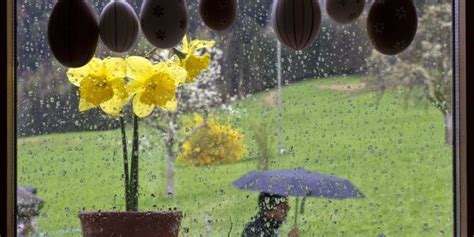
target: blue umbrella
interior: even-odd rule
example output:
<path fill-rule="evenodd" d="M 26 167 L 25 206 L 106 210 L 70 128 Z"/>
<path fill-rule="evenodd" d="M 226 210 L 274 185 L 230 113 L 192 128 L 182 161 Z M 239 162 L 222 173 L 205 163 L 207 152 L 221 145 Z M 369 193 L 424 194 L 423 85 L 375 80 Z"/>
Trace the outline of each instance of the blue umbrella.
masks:
<path fill-rule="evenodd" d="M 234 185 L 240 189 L 263 192 L 285 196 L 317 197 L 322 198 L 336 199 L 359 198 L 365 197 L 354 185 L 347 180 L 333 176 L 309 171 L 299 168 L 300 169 L 261 171 L 253 171 L 235 181 Z"/>

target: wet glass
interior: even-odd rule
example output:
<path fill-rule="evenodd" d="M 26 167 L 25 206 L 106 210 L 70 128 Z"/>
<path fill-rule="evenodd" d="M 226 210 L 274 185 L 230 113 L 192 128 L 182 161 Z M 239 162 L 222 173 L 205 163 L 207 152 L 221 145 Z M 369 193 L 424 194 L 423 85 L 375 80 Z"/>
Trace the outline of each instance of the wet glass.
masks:
<path fill-rule="evenodd" d="M 337 23 L 328 16 L 325 0 L 319 1 L 322 17 L 319 35 L 307 48 L 295 51 L 278 41 L 271 23 L 272 0 L 239 1 L 236 22 L 226 31 L 211 30 L 200 19 L 198 1 L 186 1 L 189 16 L 187 34 L 189 40 L 214 40 L 215 46 L 196 51 L 197 55 L 209 54 L 210 66 L 197 76 L 196 80 L 177 89 L 177 113 L 155 108 L 152 114 L 139 120 L 139 194 L 138 211 L 180 210 L 184 215 L 179 228 L 180 236 L 240 236 L 249 222 L 259 215 L 259 191 L 239 189 L 233 182 L 253 171 L 271 171 L 303 169 L 319 174 L 333 176 L 347 181 L 363 195 L 341 199 L 325 196 L 309 197 L 302 199 L 289 194 L 287 215 L 277 229 L 281 236 L 286 236 L 296 224 L 301 236 L 452 236 L 454 232 L 453 185 L 453 101 L 452 2 L 445 0 L 414 0 L 418 17 L 418 27 L 414 40 L 406 50 L 394 56 L 379 54 L 369 39 L 367 31 L 367 16 L 373 1 L 367 1 L 360 17 L 348 24 Z M 40 236 L 82 236 L 78 214 L 83 211 L 125 211 L 121 121 L 97 108 L 79 112 L 81 90 L 68 80 L 68 70 L 55 59 L 48 46 L 47 33 L 48 18 L 56 1 L 35 1 L 17 0 L 17 66 L 16 70 L 17 96 L 17 182 L 21 189 L 17 205 L 25 211 L 17 217 L 18 233 L 34 233 Z M 173 55 L 172 50 L 156 50 L 139 32 L 138 41 L 127 53 L 112 53 L 100 40 L 95 56 L 99 58 L 139 56 L 146 57 L 157 63 Z M 131 100 L 123 109 L 122 117 L 127 135 L 129 152 L 132 146 L 133 109 Z M 97 16 L 108 1 L 92 1 Z M 129 2 L 138 15 L 142 4 L 140 0 Z M 337 196 L 337 191 L 328 188 L 327 192 Z"/>

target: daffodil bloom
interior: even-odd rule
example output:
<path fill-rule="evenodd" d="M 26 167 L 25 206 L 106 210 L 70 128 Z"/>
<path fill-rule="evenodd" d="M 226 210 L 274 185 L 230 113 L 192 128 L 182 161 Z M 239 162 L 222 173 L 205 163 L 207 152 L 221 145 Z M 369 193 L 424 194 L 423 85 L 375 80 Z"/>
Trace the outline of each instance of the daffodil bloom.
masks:
<path fill-rule="evenodd" d="M 130 94 L 135 96 L 133 100 L 133 111 L 137 116 L 142 118 L 148 116 L 153 110 L 156 107 L 169 111 L 176 111 L 176 89 L 180 84 L 184 83 L 187 77 L 187 73 L 185 69 L 173 63 L 166 61 L 156 64 L 152 64 L 147 58 L 136 56 L 132 56 L 125 59 L 128 66 L 128 77 L 131 79 L 127 86 L 127 90 Z"/>
<path fill-rule="evenodd" d="M 182 42 L 183 46 L 181 52 L 185 54 L 184 59 L 180 60 L 181 66 L 185 68 L 188 72 L 188 76 L 186 79 L 186 83 L 193 82 L 197 76 L 201 73 L 201 71 L 208 68 L 210 63 L 210 56 L 208 52 L 200 56 L 196 55 L 196 51 L 205 48 L 209 48 L 213 47 L 215 43 L 214 41 L 193 40 L 189 43 L 185 35 Z"/>
<path fill-rule="evenodd" d="M 113 116 L 119 115 L 122 108 L 127 102 L 129 97 L 125 85 L 125 80 L 127 68 L 125 61 L 121 58 L 107 58 L 103 60 L 94 57 L 89 63 L 82 67 L 68 69 L 67 76 L 71 83 L 79 88 L 80 99 L 79 104 L 79 110 L 82 112 L 90 109 L 99 107 L 106 113 Z"/>

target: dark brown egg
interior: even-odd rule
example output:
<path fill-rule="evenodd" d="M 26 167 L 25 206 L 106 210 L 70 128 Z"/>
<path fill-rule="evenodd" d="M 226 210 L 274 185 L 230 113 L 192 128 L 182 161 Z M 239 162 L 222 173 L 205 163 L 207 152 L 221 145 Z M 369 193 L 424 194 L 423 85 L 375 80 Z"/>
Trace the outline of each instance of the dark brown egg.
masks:
<path fill-rule="evenodd" d="M 364 9 L 365 4 L 365 0 L 326 0 L 326 8 L 327 12 L 331 19 L 340 24 L 347 24 L 352 22 L 356 20 L 360 16 Z"/>
<path fill-rule="evenodd" d="M 281 43 L 294 50 L 300 50 L 305 48 L 313 42 L 319 33 L 321 22 L 321 12 L 318 0 L 276 0 L 274 3 L 272 13 L 272 23 L 274 31 Z"/>
<path fill-rule="evenodd" d="M 375 0 L 369 10 L 367 22 L 367 31 L 370 40 L 378 52 L 388 55 L 394 55 L 399 53 L 406 49 L 410 45 L 414 38 L 417 30 L 418 20 L 415 6 L 412 0 Z"/>
<path fill-rule="evenodd" d="M 101 14 L 99 22 L 100 36 L 103 43 L 110 49 L 115 52 L 127 52 L 133 45 L 137 38 L 139 30 L 139 23 L 138 18 L 133 9 L 125 0 L 113 0 L 106 5 Z"/>
<path fill-rule="evenodd" d="M 145 37 L 151 44 L 159 48 L 171 48 L 181 42 L 186 32 L 188 24 L 188 15 L 185 0 L 144 0 L 141 11 L 140 18 L 141 27 Z"/>
<path fill-rule="evenodd" d="M 236 0 L 201 0 L 199 4 L 199 11 L 201 18 L 206 25 L 211 29 L 220 31 L 228 29 L 234 22 L 236 18 L 237 12 L 237 4 Z"/>
<path fill-rule="evenodd" d="M 48 26 L 48 40 L 50 48 L 53 54 L 58 61 L 65 66 L 70 67 L 80 67 L 86 64 L 91 60 L 95 53 L 99 37 L 99 31 L 97 19 L 92 8 L 86 0 L 59 0 L 55 5 L 50 16 Z"/>

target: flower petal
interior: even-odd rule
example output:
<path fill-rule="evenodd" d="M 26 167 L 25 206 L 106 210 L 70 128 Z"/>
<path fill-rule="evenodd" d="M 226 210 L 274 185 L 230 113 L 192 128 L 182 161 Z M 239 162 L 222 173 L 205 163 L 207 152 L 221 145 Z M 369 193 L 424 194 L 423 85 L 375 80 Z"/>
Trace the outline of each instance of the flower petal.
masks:
<path fill-rule="evenodd" d="M 87 64 L 83 66 L 78 68 L 70 68 L 67 72 L 67 76 L 69 81 L 74 85 L 79 87 L 82 80 L 89 75 L 89 67 Z"/>
<path fill-rule="evenodd" d="M 133 101 L 133 110 L 136 116 L 143 118 L 151 114 L 155 106 L 153 105 L 148 105 L 141 102 L 141 93 L 137 93 L 134 98 Z"/>
<path fill-rule="evenodd" d="M 215 45 L 215 41 L 199 40 L 192 40 L 189 46 L 189 48 L 191 52 L 187 52 L 190 53 L 194 53 L 194 51 L 205 48 L 211 48 Z"/>
<path fill-rule="evenodd" d="M 125 60 L 127 64 L 128 69 L 127 72 L 127 77 L 128 77 L 135 80 L 139 79 L 143 79 L 149 77 L 151 74 L 152 63 L 147 59 L 143 57 L 137 56 L 130 56 L 132 57 L 127 57 Z"/>
<path fill-rule="evenodd" d="M 111 57 L 103 60 L 104 63 L 106 76 L 108 80 L 111 80 L 119 78 L 125 78 L 127 75 L 127 65 L 124 59 L 115 57 Z"/>
<path fill-rule="evenodd" d="M 172 101 L 168 101 L 164 107 L 162 107 L 163 110 L 171 112 L 176 112 L 177 108 L 177 101 L 175 100 L 170 100 Z"/>
<path fill-rule="evenodd" d="M 189 46 L 187 38 L 187 35 L 185 34 L 182 41 L 183 47 L 182 51 L 183 49 L 183 51 L 187 51 L 189 50 Z"/>
<path fill-rule="evenodd" d="M 132 95 L 136 93 L 141 92 L 144 88 L 145 82 L 146 81 L 142 79 L 138 79 L 136 80 L 131 80 L 127 83 L 126 88 L 127 93 L 130 95 Z"/>
<path fill-rule="evenodd" d="M 113 98 L 105 102 L 100 105 L 101 109 L 106 113 L 112 116 L 118 116 L 120 113 L 122 109 L 122 108 L 125 104 L 123 99 L 118 96 L 114 96 Z"/>
<path fill-rule="evenodd" d="M 153 72 L 154 74 L 158 74 L 162 72 L 167 73 L 172 76 L 175 82 L 175 86 L 178 86 L 185 82 L 188 76 L 188 73 L 185 68 L 182 67 L 179 63 L 179 61 L 175 62 L 171 63 L 167 62 L 163 62 L 153 66 Z"/>
<path fill-rule="evenodd" d="M 126 87 L 125 80 L 122 78 L 118 78 L 109 82 L 111 83 L 114 92 L 114 96 L 118 96 L 123 100 L 129 98 L 129 94 Z"/>
<path fill-rule="evenodd" d="M 102 62 L 102 60 L 98 58 L 92 58 L 90 62 L 83 66 L 78 68 L 70 68 L 67 72 L 67 76 L 69 80 L 72 84 L 76 86 L 80 86 L 81 81 L 85 78 L 91 76 L 95 76 L 99 77 L 101 72 Z"/>
<path fill-rule="evenodd" d="M 79 111 L 82 112 L 95 108 L 96 106 L 91 103 L 87 102 L 86 100 L 81 98 L 79 102 Z"/>
<path fill-rule="evenodd" d="M 104 64 L 102 60 L 98 58 L 94 58 L 86 65 L 88 65 L 89 75 L 93 77 L 101 77 L 105 75 L 105 69 Z"/>

